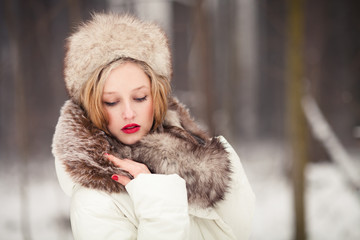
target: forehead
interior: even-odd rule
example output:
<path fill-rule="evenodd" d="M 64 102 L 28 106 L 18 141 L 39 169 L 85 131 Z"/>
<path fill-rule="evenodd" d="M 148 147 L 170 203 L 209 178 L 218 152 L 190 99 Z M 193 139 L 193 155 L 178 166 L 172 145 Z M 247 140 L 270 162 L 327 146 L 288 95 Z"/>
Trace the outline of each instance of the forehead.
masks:
<path fill-rule="evenodd" d="M 139 65 L 135 63 L 131 62 L 126 62 L 112 69 L 105 81 L 104 88 L 104 94 L 111 92 L 125 93 L 131 91 L 138 91 L 143 90 L 150 89 L 151 86 L 149 77 L 147 75 Z"/>

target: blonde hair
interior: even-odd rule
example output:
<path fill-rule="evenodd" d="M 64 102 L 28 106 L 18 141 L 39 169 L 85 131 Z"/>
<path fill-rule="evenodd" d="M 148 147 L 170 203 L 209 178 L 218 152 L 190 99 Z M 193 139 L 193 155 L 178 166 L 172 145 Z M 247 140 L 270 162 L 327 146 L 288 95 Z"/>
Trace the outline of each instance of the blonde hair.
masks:
<path fill-rule="evenodd" d="M 166 77 L 157 75 L 149 65 L 144 62 L 129 58 L 122 58 L 103 66 L 101 66 L 95 70 L 81 91 L 80 101 L 87 114 L 87 115 L 95 126 L 109 134 L 110 134 L 107 127 L 108 123 L 108 117 L 103 105 L 102 96 L 105 82 L 111 71 L 120 65 L 129 62 L 137 64 L 150 79 L 151 87 L 151 93 L 153 101 L 154 115 L 154 120 L 152 130 L 157 129 L 162 123 L 165 117 L 168 105 L 168 96 L 171 91 L 169 81 Z"/>

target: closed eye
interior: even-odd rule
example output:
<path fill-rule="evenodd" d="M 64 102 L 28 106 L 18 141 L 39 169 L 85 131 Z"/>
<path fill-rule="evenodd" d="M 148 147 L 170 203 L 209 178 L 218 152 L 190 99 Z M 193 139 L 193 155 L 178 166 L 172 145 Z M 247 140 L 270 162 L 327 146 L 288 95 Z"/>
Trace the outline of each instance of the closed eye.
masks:
<path fill-rule="evenodd" d="M 145 96 L 141 98 L 135 98 L 134 100 L 138 102 L 142 102 L 146 100 L 147 98 L 147 96 Z"/>
<path fill-rule="evenodd" d="M 119 102 L 105 102 L 103 103 L 107 106 L 114 106 Z"/>

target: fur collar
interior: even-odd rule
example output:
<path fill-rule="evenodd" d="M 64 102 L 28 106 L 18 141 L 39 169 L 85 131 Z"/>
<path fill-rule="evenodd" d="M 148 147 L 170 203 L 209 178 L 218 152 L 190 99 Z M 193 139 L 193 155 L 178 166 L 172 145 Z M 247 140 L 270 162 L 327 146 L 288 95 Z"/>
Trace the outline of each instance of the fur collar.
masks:
<path fill-rule="evenodd" d="M 111 174 L 127 174 L 127 172 L 116 167 L 109 161 L 104 158 L 104 153 L 110 153 L 120 158 L 128 158 L 146 164 L 152 173 L 165 174 L 175 173 L 182 177 L 186 182 L 189 204 L 193 204 L 203 208 L 212 207 L 219 201 L 223 199 L 230 182 L 230 161 L 227 153 L 223 146 L 217 138 L 210 138 L 202 131 L 198 127 L 191 118 L 186 108 L 175 99 L 171 99 L 164 123 L 158 131 L 150 133 L 137 143 L 131 146 L 125 145 L 93 126 L 80 106 L 71 100 L 66 101 L 62 109 L 53 140 L 52 149 L 53 155 L 61 161 L 74 181 L 86 187 L 117 193 L 126 190 L 123 186 L 111 179 Z"/>

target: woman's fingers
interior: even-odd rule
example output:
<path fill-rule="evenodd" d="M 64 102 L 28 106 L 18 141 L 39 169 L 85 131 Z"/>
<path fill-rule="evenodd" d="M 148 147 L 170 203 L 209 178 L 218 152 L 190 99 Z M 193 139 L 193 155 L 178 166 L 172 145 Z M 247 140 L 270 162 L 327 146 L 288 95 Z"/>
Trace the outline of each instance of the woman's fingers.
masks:
<path fill-rule="evenodd" d="M 111 161 L 114 165 L 121 168 L 120 163 L 121 165 L 121 159 L 118 158 L 114 156 L 107 153 L 104 154 L 107 159 Z"/>
<path fill-rule="evenodd" d="M 140 174 L 142 173 L 145 174 L 150 174 L 150 172 L 146 165 L 145 165 L 141 163 L 136 162 L 132 160 L 126 159 L 124 159 L 122 165 L 124 166 L 123 170 L 124 169 L 127 171 L 135 178 Z"/>
<path fill-rule="evenodd" d="M 150 172 L 146 165 L 134 161 L 129 159 L 120 159 L 114 156 L 109 154 L 105 154 L 106 157 L 116 166 L 128 172 L 135 178 L 140 174 L 142 173 L 145 174 L 150 174 Z"/>
<path fill-rule="evenodd" d="M 128 177 L 123 175 L 117 175 L 113 174 L 111 178 L 115 181 L 125 186 L 132 180 Z"/>

